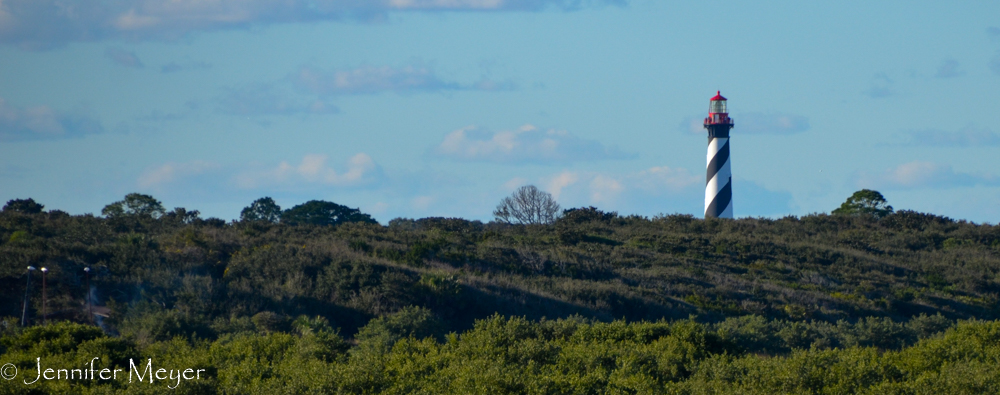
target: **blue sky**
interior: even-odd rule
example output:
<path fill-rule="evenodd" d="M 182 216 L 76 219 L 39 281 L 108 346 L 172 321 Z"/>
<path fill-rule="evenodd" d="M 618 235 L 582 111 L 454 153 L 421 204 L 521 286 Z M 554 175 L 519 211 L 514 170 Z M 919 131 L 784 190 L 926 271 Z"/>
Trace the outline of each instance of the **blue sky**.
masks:
<path fill-rule="evenodd" d="M 706 135 L 698 124 L 717 89 L 727 97 L 736 126 L 731 135 L 735 216 L 779 216 L 831 211 L 859 188 L 880 190 L 894 207 L 995 224 L 1000 215 L 1000 8 L 996 1 L 944 2 L 677 2 L 628 0 L 144 0 L 130 1 L 0 0 L 0 201 L 24 197 L 74 214 L 93 213 L 130 192 L 150 193 L 167 206 L 201 210 L 202 215 L 233 219 L 255 198 L 271 196 L 284 208 L 317 198 L 359 208 L 386 224 L 391 218 L 441 216 L 488 220 L 497 202 L 520 185 L 533 184 L 553 194 L 564 207 L 592 206 L 625 214 L 702 213 Z"/>

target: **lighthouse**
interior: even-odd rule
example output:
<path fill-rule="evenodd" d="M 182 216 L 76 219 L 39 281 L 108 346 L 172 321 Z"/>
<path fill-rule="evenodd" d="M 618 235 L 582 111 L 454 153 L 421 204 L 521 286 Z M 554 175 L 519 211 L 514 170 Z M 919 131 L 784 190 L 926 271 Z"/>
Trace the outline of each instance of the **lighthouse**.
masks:
<path fill-rule="evenodd" d="M 727 99 L 719 92 L 710 100 L 709 115 L 704 121 L 704 126 L 708 132 L 707 167 L 705 197 L 705 218 L 733 218 L 733 212 L 729 136 L 730 129 L 734 126 L 732 119 L 728 116 Z"/>

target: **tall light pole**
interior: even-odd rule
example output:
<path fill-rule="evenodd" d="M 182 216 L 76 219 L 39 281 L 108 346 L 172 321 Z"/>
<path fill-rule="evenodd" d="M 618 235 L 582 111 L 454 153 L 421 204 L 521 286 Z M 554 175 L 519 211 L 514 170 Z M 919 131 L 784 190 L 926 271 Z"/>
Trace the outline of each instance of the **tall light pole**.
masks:
<path fill-rule="evenodd" d="M 93 320 L 92 306 L 91 302 L 91 298 L 90 275 L 89 277 L 90 268 L 85 266 L 84 270 L 86 274 L 86 281 L 87 287 L 86 292 L 87 298 L 88 316 L 88 320 L 91 321 Z"/>
<path fill-rule="evenodd" d="M 48 270 L 46 267 L 42 267 L 41 269 L 43 277 L 43 323 L 47 325 L 47 301 L 46 280 L 46 275 Z"/>
<path fill-rule="evenodd" d="M 26 318 L 28 306 L 31 275 L 31 274 L 36 268 L 32 266 L 27 266 L 27 282 L 26 287 L 23 304 L 22 315 L 22 322 L 21 320 L 22 327 L 26 326 Z"/>

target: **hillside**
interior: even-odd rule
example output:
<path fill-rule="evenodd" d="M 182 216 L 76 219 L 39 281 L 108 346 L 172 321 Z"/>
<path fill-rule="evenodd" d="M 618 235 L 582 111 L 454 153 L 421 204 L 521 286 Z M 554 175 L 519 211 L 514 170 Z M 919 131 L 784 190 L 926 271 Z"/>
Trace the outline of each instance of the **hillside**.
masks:
<path fill-rule="evenodd" d="M 299 315 L 324 317 L 348 337 L 371 319 L 410 306 L 425 306 L 444 322 L 449 330 L 462 330 L 495 313 L 532 319 L 580 316 L 600 321 L 678 319 L 694 315 L 706 323 L 745 314 L 796 321 L 852 322 L 869 315 L 904 322 L 915 316 L 940 314 L 950 319 L 996 319 L 999 313 L 1000 227 L 974 224 L 906 210 L 880 218 L 823 214 L 777 219 L 700 220 L 690 216 L 626 217 L 590 208 L 571 211 L 552 225 L 515 226 L 447 218 L 395 219 L 388 226 L 366 223 L 321 226 L 203 220 L 180 209 L 157 218 L 72 216 L 58 211 L 34 214 L 0 213 L 0 285 L 9 291 L 0 309 L 0 316 L 20 317 L 26 265 L 47 266 L 48 308 L 54 318 L 85 322 L 85 266 L 92 267 L 93 298 L 112 312 L 101 324 L 111 333 L 140 333 L 160 340 L 179 334 L 212 338 L 226 331 L 231 322 L 254 317 L 283 323 Z M 36 322 L 41 311 L 41 280 L 35 271 L 31 300 Z M 173 326 L 151 331 L 145 326 L 173 322 Z"/>
<path fill-rule="evenodd" d="M 182 209 L 156 215 L 140 210 L 100 217 L 41 211 L 41 205 L 0 212 L 0 287 L 5 288 L 0 317 L 0 361 L 30 381 L 35 366 L 75 367 L 94 359 L 98 369 L 128 369 L 136 358 L 170 369 L 199 368 L 206 377 L 177 381 L 55 380 L 0 386 L 0 393 L 148 393 L 170 388 L 179 393 L 837 393 L 980 393 L 1000 391 L 997 270 L 1000 266 L 1000 227 L 968 223 L 906 210 L 882 216 L 821 214 L 777 219 L 700 220 L 690 216 L 624 217 L 591 208 L 569 210 L 552 225 L 512 225 L 440 218 L 396 219 L 384 227 L 343 206 L 315 203 L 360 219 L 337 225 L 288 224 L 257 220 L 228 223 Z M 39 272 L 34 271 L 27 328 L 18 326 L 27 265 L 46 268 L 47 320 L 43 320 Z M 85 267 L 91 267 L 91 295 L 100 314 L 93 322 L 87 316 Z"/>

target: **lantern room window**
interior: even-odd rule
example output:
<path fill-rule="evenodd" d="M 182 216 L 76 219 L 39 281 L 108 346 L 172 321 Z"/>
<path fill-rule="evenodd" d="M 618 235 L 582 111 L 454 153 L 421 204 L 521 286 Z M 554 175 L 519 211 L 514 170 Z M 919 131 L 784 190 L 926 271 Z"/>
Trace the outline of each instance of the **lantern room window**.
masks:
<path fill-rule="evenodd" d="M 709 113 L 728 113 L 727 109 L 727 105 L 725 100 L 712 100 L 710 102 L 710 106 Z"/>

